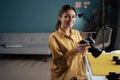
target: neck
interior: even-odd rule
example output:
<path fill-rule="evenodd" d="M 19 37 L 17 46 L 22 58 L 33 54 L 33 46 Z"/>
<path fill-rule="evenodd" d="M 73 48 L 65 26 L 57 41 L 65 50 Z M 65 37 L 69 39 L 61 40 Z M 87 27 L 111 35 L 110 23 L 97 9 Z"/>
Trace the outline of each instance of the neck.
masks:
<path fill-rule="evenodd" d="M 61 28 L 66 34 L 67 35 L 69 36 L 70 34 L 70 28 L 61 27 Z"/>

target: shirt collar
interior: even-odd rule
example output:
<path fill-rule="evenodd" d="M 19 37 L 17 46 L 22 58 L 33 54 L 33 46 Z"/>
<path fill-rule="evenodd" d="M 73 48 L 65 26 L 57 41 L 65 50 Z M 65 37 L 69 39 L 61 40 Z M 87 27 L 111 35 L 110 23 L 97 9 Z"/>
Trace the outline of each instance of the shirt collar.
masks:
<path fill-rule="evenodd" d="M 58 33 L 59 33 L 61 37 L 63 37 L 67 36 L 64 31 L 60 28 L 58 29 Z M 72 28 L 71 30 L 71 36 L 76 33 L 74 31 Z"/>

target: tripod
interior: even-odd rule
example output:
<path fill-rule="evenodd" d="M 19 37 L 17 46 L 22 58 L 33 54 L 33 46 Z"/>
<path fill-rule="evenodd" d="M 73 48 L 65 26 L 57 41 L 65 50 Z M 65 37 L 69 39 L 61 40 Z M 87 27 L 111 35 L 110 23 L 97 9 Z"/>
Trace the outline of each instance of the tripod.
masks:
<path fill-rule="evenodd" d="M 104 0 L 103 1 L 103 20 L 102 24 L 103 22 L 102 32 L 102 36 L 103 40 L 102 38 L 103 46 L 102 44 L 103 50 L 104 52 L 105 50 L 105 44 L 104 46 L 105 38 L 105 4 Z"/>

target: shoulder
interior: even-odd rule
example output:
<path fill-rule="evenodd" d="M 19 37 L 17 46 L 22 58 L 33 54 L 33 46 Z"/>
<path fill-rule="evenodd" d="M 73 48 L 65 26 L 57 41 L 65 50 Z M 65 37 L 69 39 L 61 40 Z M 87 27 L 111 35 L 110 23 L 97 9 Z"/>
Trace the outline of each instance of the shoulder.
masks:
<path fill-rule="evenodd" d="M 58 32 L 56 31 L 54 32 L 52 32 L 49 37 L 50 38 L 52 38 L 58 36 Z"/>
<path fill-rule="evenodd" d="M 79 34 L 81 32 L 75 29 L 71 29 L 73 33 Z"/>
<path fill-rule="evenodd" d="M 73 34 L 77 36 L 77 38 L 78 36 L 81 41 L 82 37 L 80 33 L 81 31 L 74 29 L 72 29 Z"/>
<path fill-rule="evenodd" d="M 52 36 L 57 35 L 57 31 L 55 31 L 51 33 L 50 36 Z"/>

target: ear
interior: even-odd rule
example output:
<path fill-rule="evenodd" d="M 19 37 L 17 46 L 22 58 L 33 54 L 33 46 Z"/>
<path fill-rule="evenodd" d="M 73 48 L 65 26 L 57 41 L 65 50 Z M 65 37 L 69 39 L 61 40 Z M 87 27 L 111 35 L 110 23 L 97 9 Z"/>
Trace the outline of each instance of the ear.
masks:
<path fill-rule="evenodd" d="M 59 15 L 58 20 L 61 21 L 61 17 Z"/>

